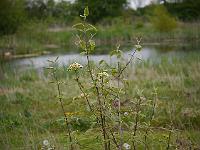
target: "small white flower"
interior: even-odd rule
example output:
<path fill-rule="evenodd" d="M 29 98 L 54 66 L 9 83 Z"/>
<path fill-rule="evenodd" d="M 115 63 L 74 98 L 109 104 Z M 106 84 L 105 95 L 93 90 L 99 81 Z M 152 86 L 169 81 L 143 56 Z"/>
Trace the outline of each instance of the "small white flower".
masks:
<path fill-rule="evenodd" d="M 131 148 L 131 147 L 128 143 L 124 143 L 123 146 L 126 150 L 130 150 Z"/>
<path fill-rule="evenodd" d="M 48 146 L 49 145 L 49 141 L 47 140 L 43 140 L 43 144 L 44 146 Z"/>
<path fill-rule="evenodd" d="M 124 112 L 124 116 L 128 116 L 129 113 L 128 112 Z"/>
<path fill-rule="evenodd" d="M 142 96 L 139 98 L 143 101 L 147 100 L 146 99 L 146 98 Z"/>
<path fill-rule="evenodd" d="M 85 94 L 83 93 L 81 93 L 80 97 L 85 97 Z"/>

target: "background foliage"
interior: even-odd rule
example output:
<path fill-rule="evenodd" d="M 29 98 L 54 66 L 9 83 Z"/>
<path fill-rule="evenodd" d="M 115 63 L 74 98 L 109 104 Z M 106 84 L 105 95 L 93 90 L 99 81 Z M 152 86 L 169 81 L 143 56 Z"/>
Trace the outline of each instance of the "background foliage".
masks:
<path fill-rule="evenodd" d="M 14 33 L 17 29 L 19 25 L 23 22 L 26 14 L 24 10 L 25 10 L 24 3 L 24 1 L 22 0 L 14 0 L 16 1 L 8 0 L 1 0 L 0 3 L 0 34 L 5 34 Z"/>
<path fill-rule="evenodd" d="M 158 7 L 153 4 L 143 8 L 139 8 L 136 12 L 135 10 L 128 9 L 128 0 L 86 0 L 88 1 L 81 0 L 77 0 L 73 3 L 68 2 L 64 1 L 55 2 L 54 0 L 36 0 L 32 1 L 24 0 L 14 0 L 16 1 L 8 0 L 0 0 L 0 34 L 8 34 L 16 32 L 17 28 L 22 24 L 30 21 L 31 20 L 54 20 L 54 22 L 62 22 L 65 24 L 72 24 L 73 21 L 77 20 L 77 17 L 86 5 L 89 5 L 91 15 L 88 18 L 89 22 L 96 23 L 106 22 L 110 23 L 113 18 L 123 18 L 126 23 L 134 22 L 138 17 L 148 19 L 149 14 L 153 14 L 156 16 L 164 15 L 165 12 L 167 14 L 164 16 L 172 16 L 179 19 L 181 21 L 188 21 L 197 20 L 200 16 L 200 1 L 194 0 L 185 0 L 181 3 L 165 3 L 162 8 L 164 11 L 158 10 L 156 13 L 154 7 Z M 166 22 L 170 21 L 169 18 L 164 17 Z M 168 12 L 165 10 L 164 9 L 168 9 Z"/>

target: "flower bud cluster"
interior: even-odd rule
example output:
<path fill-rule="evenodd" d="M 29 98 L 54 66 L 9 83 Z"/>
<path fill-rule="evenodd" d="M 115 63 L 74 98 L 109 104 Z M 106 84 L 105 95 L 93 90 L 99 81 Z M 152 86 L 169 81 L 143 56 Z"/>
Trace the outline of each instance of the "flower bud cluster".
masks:
<path fill-rule="evenodd" d="M 109 74 L 108 73 L 104 71 L 105 72 L 101 72 L 96 75 L 99 75 L 97 76 L 101 78 L 105 77 L 109 77 Z"/>
<path fill-rule="evenodd" d="M 76 71 L 84 67 L 80 64 L 76 62 L 72 63 L 68 68 L 69 71 Z"/>

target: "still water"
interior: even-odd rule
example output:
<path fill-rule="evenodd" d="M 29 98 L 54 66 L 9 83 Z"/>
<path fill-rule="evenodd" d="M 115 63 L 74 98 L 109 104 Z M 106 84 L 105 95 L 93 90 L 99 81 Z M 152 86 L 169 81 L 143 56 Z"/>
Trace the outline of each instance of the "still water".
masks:
<path fill-rule="evenodd" d="M 191 44 L 184 43 L 177 45 L 176 44 L 172 45 L 150 44 L 142 47 L 144 48 L 139 52 L 135 52 L 135 58 L 138 58 L 142 60 L 152 60 L 159 61 L 163 56 L 169 58 L 169 59 L 175 57 L 181 57 L 186 55 L 190 52 L 194 52 L 194 51 L 198 54 L 200 54 L 200 47 L 199 43 Z M 9 61 L 9 64 L 14 68 L 19 68 L 23 70 L 26 69 L 30 68 L 41 69 L 48 66 L 49 64 L 47 60 L 55 60 L 58 55 L 59 57 L 59 65 L 68 65 L 73 62 L 75 61 L 82 64 L 86 63 L 86 56 L 85 56 L 78 54 L 65 54 L 61 53 L 63 54 L 56 54 L 37 56 L 39 57 L 25 58 L 17 59 Z M 110 55 L 108 54 L 100 54 L 98 55 L 91 55 L 91 60 L 97 63 L 101 60 L 105 60 L 108 63 L 112 63 L 116 61 L 116 57 L 110 57 Z M 134 51 L 134 48 L 130 48 L 128 51 L 124 52 L 124 58 L 128 60 L 131 56 L 131 55 Z"/>

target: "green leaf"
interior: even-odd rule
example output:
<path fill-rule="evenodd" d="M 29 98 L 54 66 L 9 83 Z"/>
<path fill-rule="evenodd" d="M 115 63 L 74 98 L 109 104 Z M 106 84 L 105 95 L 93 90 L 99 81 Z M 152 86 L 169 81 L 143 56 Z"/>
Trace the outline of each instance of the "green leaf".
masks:
<path fill-rule="evenodd" d="M 86 50 L 86 42 L 82 40 L 80 40 L 79 43 L 80 48 L 84 50 Z"/>
<path fill-rule="evenodd" d="M 114 77 L 116 74 L 118 74 L 118 70 L 115 68 L 113 68 L 111 72 Z"/>
<path fill-rule="evenodd" d="M 84 51 L 79 54 L 81 55 L 86 55 L 88 53 Z"/>
<path fill-rule="evenodd" d="M 142 47 L 142 46 L 138 44 L 134 46 L 136 47 L 134 48 L 138 51 L 141 51 Z"/>
<path fill-rule="evenodd" d="M 48 62 L 53 63 L 55 62 L 51 60 L 47 60 Z"/>
<path fill-rule="evenodd" d="M 80 31 L 83 32 L 85 27 L 84 24 L 80 23 L 74 25 L 71 27 L 75 28 L 75 29 Z"/>
<path fill-rule="evenodd" d="M 96 45 L 95 42 L 96 41 L 90 40 L 89 40 L 90 48 L 93 52 L 94 49 Z"/>
<path fill-rule="evenodd" d="M 113 50 L 110 54 L 111 58 L 113 56 L 117 56 L 115 57 L 119 58 L 123 55 L 122 54 L 121 50 Z"/>
<path fill-rule="evenodd" d="M 119 58 L 123 55 L 122 54 L 121 50 L 117 50 L 117 58 Z"/>
<path fill-rule="evenodd" d="M 114 50 L 110 52 L 110 56 L 112 57 L 112 56 L 116 55 L 116 51 Z"/>
<path fill-rule="evenodd" d="M 84 10 L 84 15 L 86 18 L 89 14 L 89 10 L 88 5 Z"/>
<path fill-rule="evenodd" d="M 106 62 L 104 61 L 106 60 L 101 60 L 100 62 L 99 60 L 99 65 L 100 65 Z"/>
<path fill-rule="evenodd" d="M 57 62 L 59 58 L 59 56 L 57 56 L 55 60 L 55 62 Z"/>
<path fill-rule="evenodd" d="M 54 69 L 54 67 L 46 67 L 46 69 Z"/>
<path fill-rule="evenodd" d="M 88 27 L 87 31 L 92 30 L 96 32 L 97 32 L 97 28 L 94 26 L 90 24 L 86 25 L 88 26 L 87 29 Z"/>

